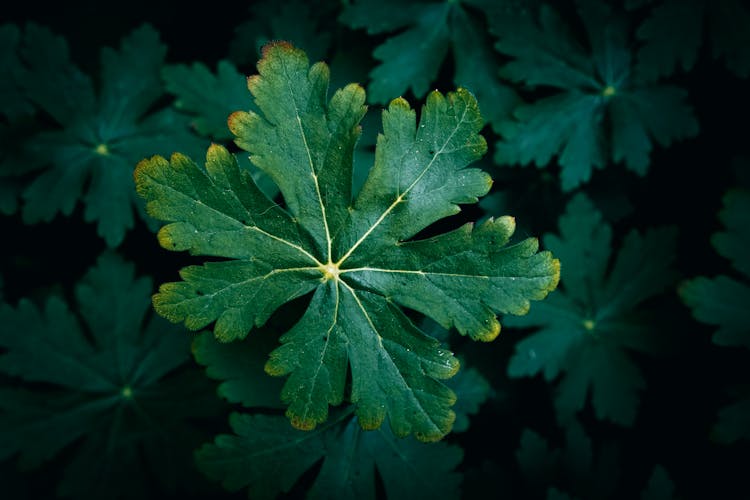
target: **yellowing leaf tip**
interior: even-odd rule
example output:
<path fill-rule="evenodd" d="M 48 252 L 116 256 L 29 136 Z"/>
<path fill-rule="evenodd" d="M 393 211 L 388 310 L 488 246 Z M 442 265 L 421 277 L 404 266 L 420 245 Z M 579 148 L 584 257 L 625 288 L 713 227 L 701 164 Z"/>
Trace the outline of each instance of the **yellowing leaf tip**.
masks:
<path fill-rule="evenodd" d="M 476 340 L 484 342 L 490 342 L 497 338 L 501 330 L 501 326 L 497 319 L 493 318 L 488 326 L 488 329 L 478 332 L 472 337 Z"/>

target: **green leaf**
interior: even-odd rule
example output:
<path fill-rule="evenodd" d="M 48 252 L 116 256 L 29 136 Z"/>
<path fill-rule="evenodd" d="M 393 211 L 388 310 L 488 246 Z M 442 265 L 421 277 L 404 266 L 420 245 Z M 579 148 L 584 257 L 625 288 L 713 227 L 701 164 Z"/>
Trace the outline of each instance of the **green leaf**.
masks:
<path fill-rule="evenodd" d="M 703 1 L 686 2 L 670 0 L 666 0 L 652 9 L 651 14 L 637 30 L 637 36 L 643 43 L 638 52 L 638 69 L 645 79 L 655 80 L 661 77 L 671 75 L 679 67 L 684 71 L 688 71 L 694 66 L 702 40 L 704 12 L 706 5 Z"/>
<path fill-rule="evenodd" d="M 560 455 L 560 450 L 552 450 L 546 440 L 541 436 L 535 432 L 529 429 L 523 429 L 518 448 L 515 453 L 516 459 L 519 465 L 521 472 L 526 483 L 530 488 L 534 488 L 537 493 L 548 487 L 553 481 L 555 476 L 555 472 L 559 465 Z"/>
<path fill-rule="evenodd" d="M 675 498 L 674 493 L 675 487 L 666 470 L 660 465 L 656 465 L 646 487 L 641 494 L 641 500 L 667 500 Z"/>
<path fill-rule="evenodd" d="M 375 58 L 383 62 L 371 72 L 371 83 L 368 88 L 372 102 L 386 104 L 394 95 L 402 95 L 410 89 L 418 99 L 427 93 L 450 49 L 452 49 L 455 66 L 454 84 L 470 89 L 482 104 L 484 115 L 493 126 L 501 120 L 509 117 L 510 110 L 519 100 L 514 90 L 500 81 L 493 69 L 497 64 L 494 53 L 490 50 L 491 42 L 479 16 L 472 11 L 471 6 L 481 10 L 485 17 L 491 15 L 490 5 L 483 2 L 427 2 L 413 1 L 407 2 L 393 1 L 360 0 L 346 7 L 340 19 L 352 28 L 366 28 L 369 34 L 375 34 L 400 30 L 398 34 L 391 36 L 374 51 Z"/>
<path fill-rule="evenodd" d="M 455 446 L 442 443 L 423 444 L 411 438 L 397 439 L 386 427 L 373 431 L 363 431 L 349 411 L 338 412 L 330 421 L 311 432 L 304 432 L 290 428 L 284 418 L 275 416 L 231 414 L 230 421 L 234 435 L 219 435 L 212 444 L 204 445 L 197 453 L 197 461 L 202 471 L 213 479 L 221 481 L 226 489 L 233 491 L 247 487 L 251 498 L 274 498 L 283 492 L 288 492 L 302 475 L 323 458 L 322 466 L 308 492 L 308 498 L 329 498 L 332 491 L 341 497 L 375 499 L 375 469 L 382 478 L 387 497 L 396 499 L 422 497 L 458 498 L 459 476 L 454 470 L 462 458 L 462 451 Z"/>
<path fill-rule="evenodd" d="M 135 277 L 134 267 L 113 254 L 104 254 L 76 287 L 76 304 L 82 323 L 62 299 L 52 296 L 41 308 L 23 298 L 16 308 L 6 305 L 0 306 L 0 320 L 4 326 L 0 333 L 0 372 L 19 379 L 13 386 L 0 389 L 0 459 L 17 456 L 22 467 L 34 467 L 63 453 L 68 463 L 60 485 L 60 494 L 97 498 L 117 490 L 125 496 L 140 497 L 149 486 L 136 478 L 157 477 L 172 490 L 190 465 L 183 454 L 202 437 L 186 424 L 185 419 L 215 414 L 216 408 L 204 378 L 184 365 L 189 360 L 188 339 L 159 317 L 147 318 L 151 280 Z"/>
<path fill-rule="evenodd" d="M 683 283 L 679 289 L 682 299 L 692 310 L 693 314 L 699 321 L 719 327 L 713 338 L 715 344 L 727 346 L 744 346 L 750 349 L 750 323 L 747 318 L 747 305 L 750 301 L 750 267 L 747 262 L 745 249 L 750 242 L 750 192 L 742 190 L 728 192 L 724 199 L 724 208 L 719 215 L 726 231 L 715 234 L 711 240 L 720 254 L 730 260 L 733 266 L 744 277 L 741 281 L 725 275 L 721 275 L 714 278 L 698 277 Z"/>
<path fill-rule="evenodd" d="M 378 139 L 375 163 L 356 200 L 352 199 L 352 157 L 364 108 L 364 90 L 352 83 L 327 98 L 328 68 L 321 62 L 310 67 L 305 53 L 284 42 L 267 46 L 258 67 L 260 74 L 249 78 L 249 88 L 261 113 L 237 112 L 229 120 L 239 146 L 250 152 L 252 162 L 276 182 L 284 198 L 285 208 L 266 198 L 223 147 L 211 146 L 204 170 L 182 155 L 144 160 L 136 171 L 137 188 L 152 216 L 169 223 L 159 231 L 159 240 L 164 248 L 231 259 L 182 269 L 180 282 L 163 284 L 154 299 L 155 310 L 172 321 L 182 321 L 195 330 L 216 321 L 213 332 L 221 342 L 244 338 L 254 326 L 262 326 L 283 303 L 310 294 L 308 309 L 296 325 L 281 338 L 282 346 L 272 352 L 265 371 L 274 375 L 289 375 L 281 395 L 294 426 L 310 430 L 327 419 L 329 405 L 354 402 L 359 422 L 368 429 L 378 428 L 387 416 L 396 435 L 415 434 L 420 440 L 438 440 L 449 431 L 455 417 L 450 408 L 456 396 L 438 380 L 451 377 L 458 370 L 458 361 L 434 339 L 421 332 L 399 308 L 401 304 L 474 338 L 491 341 L 500 330 L 495 313 L 526 313 L 530 300 L 542 299 L 557 284 L 558 263 L 532 239 L 507 246 L 515 225 L 510 217 L 491 220 L 476 228 L 469 225 L 427 240 L 407 241 L 427 226 L 460 210 L 458 204 L 473 203 L 490 188 L 488 174 L 466 166 L 484 153 L 486 144 L 478 132 L 483 126 L 474 97 L 462 88 L 446 96 L 434 91 L 428 98 L 419 123 L 404 99 L 395 99 L 383 114 L 383 133 Z"/>
<path fill-rule="evenodd" d="M 250 19 L 237 26 L 230 47 L 231 59 L 241 65 L 255 62 L 263 46 L 274 40 L 286 40 L 305 51 L 312 59 L 317 60 L 325 57 L 331 44 L 331 31 L 324 29 L 325 20 L 333 15 L 328 4 L 319 2 L 313 7 L 310 3 L 300 0 L 289 0 L 282 2 L 254 2 L 250 10 Z"/>
<path fill-rule="evenodd" d="M 469 420 L 469 416 L 478 413 L 480 407 L 486 400 L 494 395 L 493 391 L 488 381 L 482 376 L 478 370 L 464 367 L 457 375 L 447 381 L 446 385 L 452 389 L 456 394 L 460 396 L 453 408 L 456 417 L 452 431 L 455 432 L 464 432 L 468 430 L 470 424 Z"/>
<path fill-rule="evenodd" d="M 744 3 L 737 0 L 722 0 L 709 2 L 704 0 L 685 2 L 678 0 L 665 0 L 653 8 L 650 15 L 639 28 L 637 34 L 642 43 L 638 53 L 638 70 L 644 78 L 652 80 L 673 74 L 678 67 L 684 71 L 692 69 L 698 57 L 698 52 L 706 37 L 711 43 L 713 56 L 717 59 L 722 58 L 728 69 L 740 77 L 747 78 L 750 74 L 750 33 L 747 28 L 750 24 L 750 11 Z"/>
<path fill-rule="evenodd" d="M 231 139 L 232 135 L 227 126 L 227 120 L 230 114 L 236 110 L 248 107 L 248 91 L 245 77 L 235 67 L 231 62 L 222 60 L 217 65 L 216 75 L 204 64 L 196 62 L 189 66 L 182 64 L 165 66 L 162 71 L 167 91 L 177 97 L 174 104 L 176 108 L 193 116 L 192 125 L 199 134 L 221 141 Z"/>
<path fill-rule="evenodd" d="M 21 85 L 24 69 L 19 56 L 19 47 L 21 39 L 21 31 L 17 26 L 10 24 L 0 25 L 0 65 L 4 70 L 4 76 L 0 82 L 0 111 L 8 120 L 12 121 L 20 117 L 30 115 L 34 112 L 34 108 L 25 96 Z"/>
<path fill-rule="evenodd" d="M 712 238 L 712 242 L 719 254 L 730 260 L 734 268 L 746 277 L 750 278 L 750 265 L 747 261 L 745 250 L 750 242 L 750 192 L 738 189 L 727 193 L 724 198 L 724 207 L 718 216 L 726 230 L 715 234 Z"/>
<path fill-rule="evenodd" d="M 617 490 L 619 470 L 616 449 L 605 443 L 595 448 L 590 438 L 577 420 L 571 420 L 565 430 L 565 446 L 561 449 L 553 449 L 545 438 L 528 429 L 524 429 L 516 456 L 527 484 L 535 496 L 546 490 L 548 499 L 585 498 L 611 498 Z M 576 495 L 575 497 L 556 489 L 560 482 L 564 482 Z"/>
<path fill-rule="evenodd" d="M 612 231 L 590 201 L 581 193 L 571 200 L 559 223 L 560 235 L 545 234 L 544 243 L 565 263 L 561 276 L 561 289 L 531 311 L 526 317 L 506 318 L 506 324 L 521 327 L 534 327 L 538 330 L 518 343 L 507 368 L 511 377 L 533 376 L 541 372 L 549 383 L 564 374 L 558 388 L 556 406 L 561 416 L 566 418 L 582 409 L 590 392 L 596 416 L 627 426 L 632 425 L 635 419 L 640 391 L 646 387 L 638 365 L 627 355 L 627 349 L 653 353 L 658 347 L 659 330 L 636 315 L 639 304 L 663 291 L 677 279 L 671 267 L 676 237 L 672 229 L 652 229 L 642 235 L 636 231 L 628 233 L 616 257 L 611 256 Z"/>
<path fill-rule="evenodd" d="M 750 191 L 737 189 L 728 192 L 724 197 L 724 207 L 718 215 L 726 230 L 713 235 L 712 242 L 719 254 L 728 259 L 741 278 L 737 279 L 724 275 L 711 278 L 700 276 L 683 282 L 679 289 L 680 297 L 692 311 L 693 316 L 702 323 L 719 326 L 712 338 L 715 344 L 725 346 L 742 346 L 750 349 L 750 323 L 747 316 L 747 305 L 750 301 L 750 268 L 746 261 L 745 249 L 750 241 Z M 721 410 L 713 432 L 718 441 L 728 443 L 741 439 L 750 439 L 750 419 L 750 398 L 746 394 Z"/>
<path fill-rule="evenodd" d="M 721 443 L 730 444 L 742 439 L 746 440 L 750 440 L 750 427 L 748 423 L 750 420 L 750 395 L 744 395 L 746 396 L 737 398 L 735 402 L 721 408 L 718 414 L 718 419 L 712 430 L 712 437 Z"/>
<path fill-rule="evenodd" d="M 60 129 L 41 133 L 32 140 L 31 146 L 35 159 L 50 166 L 25 189 L 23 215 L 27 223 L 51 220 L 58 212 L 69 216 L 80 201 L 85 205 L 84 218 L 87 222 L 97 222 L 97 231 L 110 247 L 118 246 L 134 223 L 134 210 L 145 218 L 132 186 L 132 173 L 137 161 L 147 155 L 157 152 L 168 154 L 176 149 L 191 150 L 204 144 L 190 133 L 186 119 L 169 109 L 150 110 L 163 94 L 160 73 L 166 51 L 153 28 L 144 25 L 122 40 L 120 50 L 102 49 L 100 84 L 96 94 L 90 78 L 82 73 L 71 63 L 66 42 L 45 29 L 31 25 L 26 28 L 23 51 L 24 59 L 29 66 L 24 83 L 29 98 L 58 125 Z"/>
<path fill-rule="evenodd" d="M 580 4 L 579 11 L 586 31 L 589 47 L 582 47 L 565 21 L 549 7 L 541 6 L 537 22 L 523 22 L 505 34 L 496 45 L 497 50 L 515 59 L 501 69 L 501 74 L 514 82 L 522 82 L 531 87 L 550 87 L 554 94 L 517 107 L 514 112 L 515 121 L 503 122 L 498 129 L 503 138 L 497 145 L 495 161 L 504 165 L 535 163 L 540 168 L 546 166 L 555 155 L 561 167 L 561 181 L 563 190 L 571 190 L 590 180 L 594 169 L 603 168 L 610 162 L 624 162 L 627 168 L 642 176 L 650 165 L 650 154 L 654 141 L 665 148 L 674 141 L 697 135 L 698 125 L 691 108 L 685 103 L 686 91 L 673 86 L 650 83 L 641 79 L 634 73 L 627 32 L 623 16 L 601 3 L 585 2 Z"/>
<path fill-rule="evenodd" d="M 269 331 L 262 331 L 243 340 L 231 344 L 218 342 L 210 332 L 201 333 L 193 340 L 192 351 L 197 362 L 206 367 L 206 373 L 210 378 L 222 381 L 218 388 L 218 394 L 232 403 L 239 403 L 246 407 L 257 408 L 283 408 L 279 395 L 283 385 L 283 379 L 268 377 L 264 370 L 268 355 L 279 339 Z"/>

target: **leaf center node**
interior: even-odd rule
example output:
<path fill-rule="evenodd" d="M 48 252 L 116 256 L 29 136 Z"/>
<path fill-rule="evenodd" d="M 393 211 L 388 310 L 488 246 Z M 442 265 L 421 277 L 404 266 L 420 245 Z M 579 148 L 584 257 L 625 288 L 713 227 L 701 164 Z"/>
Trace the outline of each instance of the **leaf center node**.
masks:
<path fill-rule="evenodd" d="M 587 332 L 593 332 L 596 326 L 596 322 L 594 320 L 587 318 L 582 321 L 582 325 Z"/>
<path fill-rule="evenodd" d="M 334 263 L 330 261 L 326 264 L 319 265 L 319 269 L 323 274 L 323 283 L 331 279 L 338 280 L 339 278 L 340 270 L 338 264 L 334 264 Z"/>
<path fill-rule="evenodd" d="M 617 89 L 612 85 L 607 85 L 602 89 L 601 94 L 602 96 L 607 97 L 612 97 L 616 95 L 617 93 Z"/>
<path fill-rule="evenodd" d="M 94 152 L 99 155 L 102 156 L 109 156 L 110 152 L 107 145 L 104 143 L 100 143 L 94 148 Z"/>
<path fill-rule="evenodd" d="M 121 396 L 125 399 L 131 399 L 133 396 L 133 390 L 129 385 L 126 385 L 122 388 L 121 392 Z"/>

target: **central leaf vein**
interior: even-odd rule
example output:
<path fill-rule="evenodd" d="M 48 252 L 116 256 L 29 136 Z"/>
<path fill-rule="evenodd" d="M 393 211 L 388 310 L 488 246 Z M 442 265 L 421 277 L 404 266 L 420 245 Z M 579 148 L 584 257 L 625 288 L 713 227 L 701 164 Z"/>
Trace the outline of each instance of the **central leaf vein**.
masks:
<path fill-rule="evenodd" d="M 292 79 L 289 74 L 285 63 L 282 63 L 286 77 L 287 84 L 294 108 L 295 116 L 307 157 L 317 197 L 325 232 L 327 249 L 328 262 L 331 262 L 331 238 L 326 215 L 325 205 L 323 201 L 317 174 L 315 170 L 314 163 L 310 149 L 302 123 L 300 112 L 297 106 L 297 102 L 294 98 L 295 94 L 292 85 Z"/>

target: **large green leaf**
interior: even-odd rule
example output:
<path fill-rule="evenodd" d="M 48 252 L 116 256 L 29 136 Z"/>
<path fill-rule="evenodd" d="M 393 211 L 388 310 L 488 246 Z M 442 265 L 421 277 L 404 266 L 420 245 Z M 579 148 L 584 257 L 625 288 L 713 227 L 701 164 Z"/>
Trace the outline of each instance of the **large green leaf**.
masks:
<path fill-rule="evenodd" d="M 643 80 L 633 69 L 632 56 L 624 16 L 608 8 L 605 2 L 579 1 L 579 10 L 588 40 L 588 47 L 582 46 L 566 21 L 550 7 L 544 5 L 539 11 L 537 22 L 522 22 L 512 30 L 508 30 L 496 45 L 498 50 L 514 59 L 501 69 L 501 74 L 514 82 L 522 82 L 531 87 L 548 87 L 552 94 L 516 108 L 514 114 L 516 119 L 502 124 L 499 131 L 504 138 L 497 145 L 495 160 L 504 165 L 535 163 L 540 168 L 549 164 L 553 156 L 557 156 L 561 169 L 561 184 L 565 191 L 589 181 L 595 168 L 603 168 L 611 162 L 624 162 L 627 168 L 643 176 L 650 165 L 650 154 L 654 141 L 665 148 L 674 141 L 697 135 L 698 124 L 689 105 L 685 102 L 686 92 L 676 86 L 656 84 Z"/>
<path fill-rule="evenodd" d="M 76 288 L 77 315 L 59 297 L 52 297 L 41 308 L 23 298 L 15 308 L 7 305 L 0 306 L 0 348 L 0 373 L 18 378 L 14 386 L 0 388 L 0 459 L 16 456 L 23 467 L 33 467 L 64 453 L 67 464 L 59 489 L 65 495 L 94 498 L 110 497 L 116 491 L 121 496 L 143 498 L 151 487 L 145 479 L 149 476 L 160 479 L 168 489 L 174 489 L 190 469 L 189 449 L 203 438 L 186 423 L 186 419 L 215 414 L 217 409 L 205 378 L 185 364 L 189 361 L 189 340 L 180 331 L 157 316 L 147 319 L 152 284 L 148 278 L 135 278 L 134 267 L 112 254 L 104 254 Z"/>
<path fill-rule="evenodd" d="M 627 353 L 627 349 L 653 353 L 660 345 L 658 328 L 637 314 L 640 303 L 658 294 L 675 281 L 676 275 L 671 267 L 676 237 L 675 231 L 669 228 L 651 230 L 642 235 L 636 231 L 628 233 L 616 258 L 611 257 L 612 230 L 585 195 L 581 194 L 572 199 L 559 223 L 560 235 L 545 234 L 544 242 L 564 263 L 561 289 L 535 308 L 526 317 L 506 318 L 506 324 L 522 327 L 534 327 L 538 330 L 519 342 L 508 366 L 508 374 L 513 377 L 533 376 L 540 373 L 550 382 L 565 374 L 558 387 L 556 404 L 561 416 L 567 417 L 583 408 L 590 391 L 595 412 L 598 418 L 611 420 L 622 425 L 632 425 L 636 416 L 640 390 L 645 389 L 645 381 L 638 366 Z"/>
<path fill-rule="evenodd" d="M 188 119 L 170 109 L 152 108 L 164 93 L 160 73 L 167 50 L 152 27 L 142 26 L 123 39 L 119 50 L 104 48 L 101 54 L 101 71 L 97 93 L 90 78 L 75 67 L 70 59 L 67 42 L 44 28 L 29 24 L 26 29 L 21 55 L 28 66 L 23 83 L 29 98 L 60 127 L 56 130 L 39 133 L 30 143 L 36 161 L 44 162 L 49 168 L 36 177 L 24 192 L 25 205 L 22 213 L 26 222 L 50 221 L 58 212 L 68 216 L 81 201 L 85 206 L 83 217 L 88 222 L 97 222 L 97 230 L 110 247 L 118 246 L 134 223 L 134 211 L 145 217 L 132 185 L 132 174 L 136 163 L 146 155 L 157 153 L 168 154 L 176 150 L 202 149 L 205 144 L 190 133 Z"/>
<path fill-rule="evenodd" d="M 282 345 L 271 354 L 265 370 L 274 375 L 290 375 L 281 394 L 293 425 L 310 430 L 327 419 L 329 405 L 354 402 L 359 422 L 368 429 L 378 428 L 387 416 L 396 435 L 414 434 L 422 440 L 438 440 L 451 429 L 455 394 L 440 382 L 458 371 L 458 360 L 413 324 L 398 305 L 409 307 L 476 339 L 492 340 L 501 329 L 496 313 L 525 314 L 531 300 L 542 299 L 557 283 L 559 266 L 548 252 L 539 252 L 534 238 L 508 245 L 515 224 L 511 216 L 488 221 L 476 228 L 469 225 L 427 240 L 408 241 L 431 223 L 458 212 L 460 203 L 473 203 L 488 190 L 491 182 L 486 173 L 466 166 L 484 153 L 486 144 L 478 134 L 483 124 L 474 96 L 462 89 L 444 96 L 436 91 L 429 95 L 419 123 L 404 99 L 393 100 L 383 115 L 383 133 L 378 139 L 375 163 L 356 200 L 352 199 L 352 158 L 366 99 L 363 89 L 352 83 L 327 98 L 328 68 L 321 62 L 310 67 L 305 54 L 287 43 L 267 45 L 256 75 L 247 80 L 261 114 L 237 111 L 229 121 L 238 145 L 250 152 L 252 162 L 276 182 L 285 200 L 285 209 L 262 195 L 247 173 L 240 171 L 232 155 L 218 145 L 209 149 L 205 170 L 182 155 L 144 160 L 136 171 L 137 190 L 146 199 L 148 213 L 168 223 L 158 232 L 164 248 L 231 259 L 182 269 L 180 282 L 163 284 L 153 301 L 158 313 L 196 330 L 216 321 L 214 332 L 222 342 L 244 338 L 253 327 L 263 325 L 279 305 L 312 292 L 308 308 L 297 324 L 281 338 Z"/>

